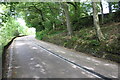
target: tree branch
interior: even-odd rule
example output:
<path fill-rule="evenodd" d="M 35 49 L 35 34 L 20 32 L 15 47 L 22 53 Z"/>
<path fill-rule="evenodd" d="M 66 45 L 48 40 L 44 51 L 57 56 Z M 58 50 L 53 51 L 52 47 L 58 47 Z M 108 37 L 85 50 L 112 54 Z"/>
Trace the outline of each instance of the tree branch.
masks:
<path fill-rule="evenodd" d="M 34 6 L 33 7 L 40 12 L 43 22 L 44 21 L 46 20 L 44 19 L 42 10 L 37 8 L 35 4 L 33 4 Z"/>

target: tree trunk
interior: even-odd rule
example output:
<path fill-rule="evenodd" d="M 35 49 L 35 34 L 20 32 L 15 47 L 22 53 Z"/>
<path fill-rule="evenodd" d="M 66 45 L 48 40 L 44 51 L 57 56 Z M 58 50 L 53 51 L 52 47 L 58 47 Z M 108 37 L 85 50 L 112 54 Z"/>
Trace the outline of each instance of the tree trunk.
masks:
<path fill-rule="evenodd" d="M 70 17 L 67 4 L 65 3 L 63 3 L 62 6 L 63 6 L 66 18 L 67 28 L 69 37 L 70 36 L 72 35 L 72 31 L 71 24 Z"/>
<path fill-rule="evenodd" d="M 54 22 L 52 22 L 53 27 L 52 25 L 53 29 L 54 31 L 56 27 L 56 23 Z"/>
<path fill-rule="evenodd" d="M 56 23 L 57 22 L 53 21 L 51 22 L 53 26 L 52 25 L 54 31 L 56 27 Z M 48 5 L 50 10 L 54 17 L 55 12 L 54 12 L 49 4 Z"/>
<path fill-rule="evenodd" d="M 118 3 L 119 9 L 120 11 L 120 0 Z"/>
<path fill-rule="evenodd" d="M 97 8 L 97 3 L 95 2 L 93 2 L 93 14 L 94 26 L 96 29 L 96 33 L 99 40 L 99 41 L 103 41 L 104 39 L 104 37 L 101 31 L 99 23 L 99 20 Z"/>
<path fill-rule="evenodd" d="M 108 2 L 109 8 L 109 13 L 112 13 L 112 6 L 111 8 L 112 4 L 111 2 Z"/>
<path fill-rule="evenodd" d="M 103 11 L 102 0 L 101 0 L 100 4 L 101 8 L 101 23 L 104 24 L 104 15 Z"/>

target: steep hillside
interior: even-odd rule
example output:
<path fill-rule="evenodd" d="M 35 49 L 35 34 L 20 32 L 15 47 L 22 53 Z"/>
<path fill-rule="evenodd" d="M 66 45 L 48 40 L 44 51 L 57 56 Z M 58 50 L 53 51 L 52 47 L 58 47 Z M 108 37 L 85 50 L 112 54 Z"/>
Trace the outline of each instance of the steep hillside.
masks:
<path fill-rule="evenodd" d="M 62 46 L 82 52 L 98 57 L 103 58 L 114 61 L 119 62 L 120 62 L 120 56 L 119 58 L 120 52 L 120 41 L 119 43 L 120 39 L 120 22 L 112 22 L 112 23 L 101 25 L 101 29 L 105 37 L 106 38 L 104 42 L 99 42 L 96 36 L 95 30 L 94 27 L 88 27 L 80 28 L 82 29 L 78 31 L 74 31 L 74 35 L 71 37 L 67 36 L 67 32 L 65 31 L 54 30 L 53 32 L 53 30 L 48 32 L 49 31 L 45 31 L 37 33 L 37 39 L 41 39 L 45 41 L 46 41 Z M 39 33 L 39 37 L 38 35 Z"/>

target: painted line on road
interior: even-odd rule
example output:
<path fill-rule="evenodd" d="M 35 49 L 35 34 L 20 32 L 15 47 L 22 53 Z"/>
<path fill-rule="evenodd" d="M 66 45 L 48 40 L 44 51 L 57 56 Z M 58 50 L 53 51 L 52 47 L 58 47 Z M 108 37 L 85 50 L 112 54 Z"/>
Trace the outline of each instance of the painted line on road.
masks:
<path fill-rule="evenodd" d="M 34 42 L 32 43 L 34 43 L 42 49 L 43 49 L 49 53 L 50 53 L 55 56 L 67 62 L 76 66 L 86 72 L 89 73 L 94 76 L 98 78 L 100 78 L 104 80 L 113 80 L 111 78 L 105 77 L 105 76 L 93 71 L 82 66 L 81 65 L 71 61 L 65 58 L 64 57 L 57 54 L 51 51 L 40 45 Z"/>

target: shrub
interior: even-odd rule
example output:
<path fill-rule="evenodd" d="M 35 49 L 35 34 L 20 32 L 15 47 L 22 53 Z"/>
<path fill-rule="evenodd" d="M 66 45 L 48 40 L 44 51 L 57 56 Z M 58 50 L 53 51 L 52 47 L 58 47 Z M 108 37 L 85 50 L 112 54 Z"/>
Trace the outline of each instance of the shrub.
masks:
<path fill-rule="evenodd" d="M 45 37 L 47 35 L 48 35 L 49 30 L 45 29 L 47 30 L 43 30 L 39 32 L 36 32 L 36 38 L 40 40 L 42 40 L 44 36 Z"/>
<path fill-rule="evenodd" d="M 90 43 L 90 45 L 95 46 L 99 46 L 100 44 L 101 43 L 97 40 L 91 40 Z"/>

